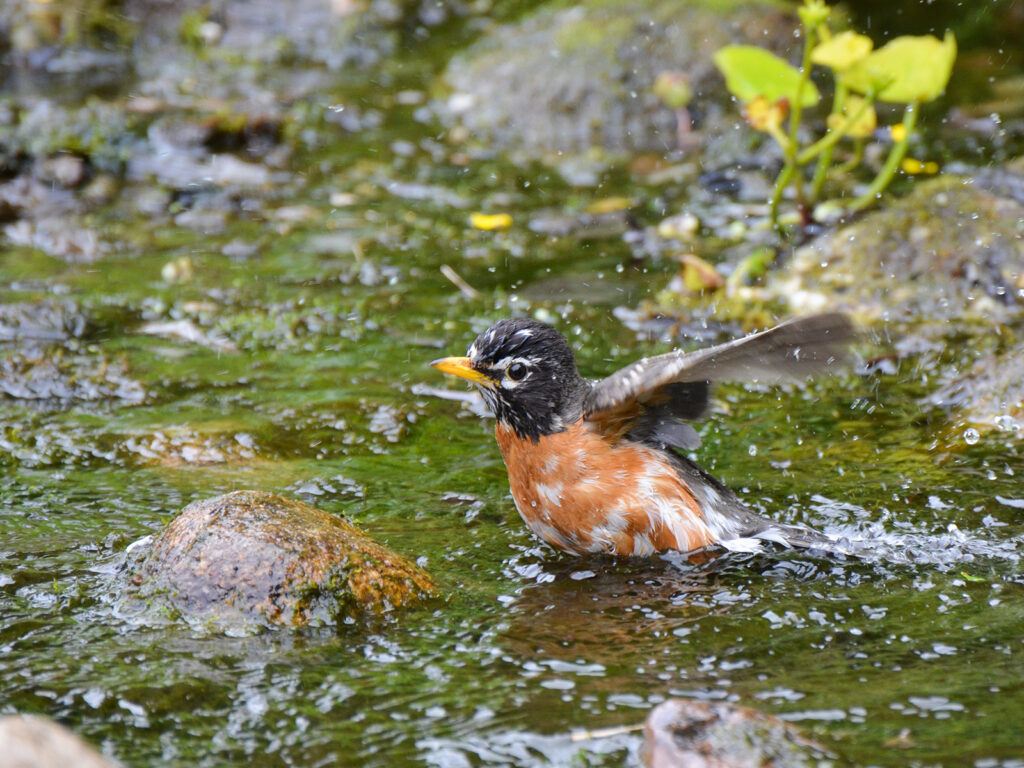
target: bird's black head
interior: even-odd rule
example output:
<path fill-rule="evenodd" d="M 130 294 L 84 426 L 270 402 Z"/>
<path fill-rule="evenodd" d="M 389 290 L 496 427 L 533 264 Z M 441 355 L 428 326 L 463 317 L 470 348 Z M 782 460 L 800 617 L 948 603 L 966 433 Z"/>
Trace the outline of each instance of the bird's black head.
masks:
<path fill-rule="evenodd" d="M 499 421 L 511 427 L 518 436 L 535 440 L 541 436 L 561 431 L 580 417 L 583 396 L 589 385 L 578 373 L 573 352 L 565 338 L 552 327 L 530 319 L 503 319 L 481 334 L 470 347 L 466 357 L 445 358 L 431 363 L 438 369 L 467 379 L 476 385 Z"/>

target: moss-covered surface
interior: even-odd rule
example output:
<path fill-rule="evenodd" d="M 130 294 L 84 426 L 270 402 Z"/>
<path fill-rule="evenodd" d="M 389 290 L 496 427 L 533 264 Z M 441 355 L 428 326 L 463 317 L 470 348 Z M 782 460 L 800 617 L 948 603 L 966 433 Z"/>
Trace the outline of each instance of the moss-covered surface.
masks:
<path fill-rule="evenodd" d="M 797 250 L 788 274 L 797 280 L 796 285 L 780 280 L 779 293 L 784 298 L 848 308 L 870 318 L 913 323 L 934 323 L 945 327 L 949 322 L 1004 320 L 1020 316 L 1024 302 L 1024 202 L 987 191 L 967 178 L 951 176 L 920 183 L 912 193 Z"/>
<path fill-rule="evenodd" d="M 321 511 L 305 503 L 265 492 L 239 491 L 187 506 L 157 537 L 149 550 L 128 568 L 126 589 L 139 588 L 131 599 L 165 603 L 191 621 L 221 629 L 241 626 L 338 626 L 364 615 L 381 615 L 415 602 L 435 592 L 433 581 L 422 569 L 374 541 L 344 518 Z"/>

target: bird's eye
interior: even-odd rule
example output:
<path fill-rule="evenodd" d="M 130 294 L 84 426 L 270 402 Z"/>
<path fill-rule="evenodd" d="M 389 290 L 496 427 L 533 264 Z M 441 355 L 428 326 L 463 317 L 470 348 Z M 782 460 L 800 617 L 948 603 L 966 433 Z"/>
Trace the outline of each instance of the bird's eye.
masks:
<path fill-rule="evenodd" d="M 518 362 L 514 362 L 507 368 L 507 375 L 511 380 L 516 381 L 522 380 L 527 375 L 528 367 L 524 363 Z"/>

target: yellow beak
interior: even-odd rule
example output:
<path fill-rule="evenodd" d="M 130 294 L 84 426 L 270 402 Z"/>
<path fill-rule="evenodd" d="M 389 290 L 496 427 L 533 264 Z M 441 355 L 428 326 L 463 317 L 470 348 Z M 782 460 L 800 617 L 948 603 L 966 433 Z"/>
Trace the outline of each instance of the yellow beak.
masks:
<path fill-rule="evenodd" d="M 429 364 L 444 373 L 451 374 L 470 381 L 475 384 L 486 386 L 493 386 L 494 382 L 486 375 L 473 367 L 468 357 L 448 357 L 433 361 Z"/>

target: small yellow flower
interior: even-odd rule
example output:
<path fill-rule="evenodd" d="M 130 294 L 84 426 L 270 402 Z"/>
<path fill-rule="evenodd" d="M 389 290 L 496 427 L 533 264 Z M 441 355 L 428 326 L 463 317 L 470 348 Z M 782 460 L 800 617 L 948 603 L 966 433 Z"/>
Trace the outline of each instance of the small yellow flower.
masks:
<path fill-rule="evenodd" d="M 789 110 L 788 100 L 782 99 L 772 102 L 763 96 L 758 96 L 744 105 L 743 114 L 748 124 L 756 130 L 769 133 L 779 129 Z"/>
<path fill-rule="evenodd" d="M 877 125 L 877 115 L 872 105 L 864 106 L 865 100 L 855 95 L 849 95 L 841 109 L 841 113 L 830 114 L 827 119 L 827 125 L 830 130 L 836 130 L 845 124 L 848 118 L 859 113 L 860 117 L 848 127 L 846 135 L 855 138 L 866 138 L 873 133 Z"/>
<path fill-rule="evenodd" d="M 938 173 L 939 169 L 938 163 L 931 161 L 922 161 L 907 157 L 901 163 L 901 167 L 903 171 L 909 175 L 917 175 L 921 174 L 932 175 Z"/>
<path fill-rule="evenodd" d="M 503 229 L 510 227 L 513 222 L 512 216 L 506 213 L 492 214 L 487 214 L 476 212 L 470 215 L 470 223 L 474 228 L 485 231 L 489 231 Z"/>
<path fill-rule="evenodd" d="M 902 123 L 898 123 L 890 127 L 890 136 L 894 142 L 900 142 L 904 140 L 907 134 L 905 127 Z"/>

